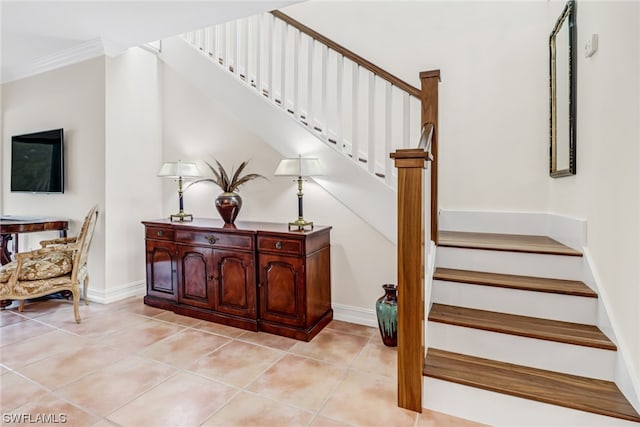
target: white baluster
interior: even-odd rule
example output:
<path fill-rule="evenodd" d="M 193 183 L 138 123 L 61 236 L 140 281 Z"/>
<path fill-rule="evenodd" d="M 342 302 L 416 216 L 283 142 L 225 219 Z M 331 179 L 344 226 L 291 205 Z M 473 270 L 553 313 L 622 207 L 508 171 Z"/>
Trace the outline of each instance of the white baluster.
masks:
<path fill-rule="evenodd" d="M 280 71 L 280 94 L 281 106 L 286 112 L 286 61 L 287 57 L 286 53 L 287 49 L 287 44 L 288 36 L 287 38 L 288 25 L 283 21 L 281 21 L 281 50 L 280 54 L 281 58 Z"/>
<path fill-rule="evenodd" d="M 220 34 L 220 51 L 218 61 L 219 59 L 220 64 L 226 67 L 227 65 L 227 25 L 226 23 L 219 26 Z"/>
<path fill-rule="evenodd" d="M 358 93 L 359 85 L 359 65 L 355 63 L 352 63 L 352 136 L 352 152 L 351 152 L 353 160 L 357 163 L 359 162 L 359 143 L 358 138 L 359 116 L 358 112 L 359 110 L 358 105 L 359 97 Z"/>
<path fill-rule="evenodd" d="M 343 88 L 344 66 L 344 58 L 341 54 L 337 54 L 337 66 L 336 85 L 337 89 L 336 104 L 337 121 L 336 126 L 336 142 L 337 148 L 344 153 L 343 126 Z"/>
<path fill-rule="evenodd" d="M 216 28 L 216 26 L 209 27 L 209 55 L 213 58 L 215 58 L 216 53 L 215 52 L 217 51 L 216 46 Z"/>
<path fill-rule="evenodd" d="M 393 151 L 392 142 L 392 106 L 393 102 L 392 91 L 392 86 L 390 82 L 386 82 L 385 87 L 385 101 L 384 99 L 385 107 L 385 155 L 384 168 L 385 182 L 389 185 L 393 184 L 392 183 L 393 160 L 388 155 Z"/>
<path fill-rule="evenodd" d="M 369 172 L 375 175 L 375 132 L 374 128 L 375 118 L 375 75 L 368 71 L 369 77 L 368 117 L 368 159 L 367 163 Z"/>
<path fill-rule="evenodd" d="M 268 88 L 268 98 L 273 101 L 274 92 L 273 87 L 273 66 L 274 44 L 274 34 L 275 30 L 274 19 L 273 15 L 267 13 L 268 37 L 268 46 L 267 63 L 266 70 L 268 74 L 267 80 Z"/>
<path fill-rule="evenodd" d="M 243 21 L 243 36 L 242 41 L 243 39 L 244 58 L 243 56 L 244 68 L 245 82 L 249 85 L 251 81 L 250 74 L 250 59 L 249 61 L 250 53 L 249 44 L 250 36 L 250 18 L 244 18 Z"/>
<path fill-rule="evenodd" d="M 308 37 L 308 47 L 307 51 L 308 57 L 307 70 L 308 74 L 307 91 L 307 115 L 306 120 L 311 131 L 314 127 L 313 116 L 313 70 L 314 48 L 314 40 L 310 37 Z"/>
<path fill-rule="evenodd" d="M 236 21 L 230 22 L 230 49 L 232 49 L 233 54 L 232 59 L 233 57 L 233 73 L 238 76 L 239 73 L 238 68 L 238 49 L 239 45 L 238 38 L 238 26 Z"/>
<path fill-rule="evenodd" d="M 254 48 L 255 58 L 255 86 L 258 93 L 262 93 L 261 75 L 261 71 L 262 33 L 262 15 L 258 15 L 256 18 L 255 33 L 255 44 Z"/>
<path fill-rule="evenodd" d="M 300 50 L 300 44 L 301 32 L 298 30 L 294 30 L 294 44 L 293 67 L 293 101 L 292 110 L 297 120 L 300 118 L 300 111 L 299 88 L 299 72 Z"/>
<path fill-rule="evenodd" d="M 322 133 L 324 135 L 325 139 L 328 138 L 329 132 L 329 118 L 327 102 L 327 84 L 328 62 L 328 48 L 325 44 L 322 47 L 322 72 L 321 83 L 322 87 L 321 94 L 321 105 L 322 113 L 324 120 L 324 125 Z"/>
<path fill-rule="evenodd" d="M 403 102 L 402 115 L 403 123 L 402 140 L 404 148 L 409 148 L 411 144 L 410 141 L 410 96 L 407 92 L 403 92 Z"/>

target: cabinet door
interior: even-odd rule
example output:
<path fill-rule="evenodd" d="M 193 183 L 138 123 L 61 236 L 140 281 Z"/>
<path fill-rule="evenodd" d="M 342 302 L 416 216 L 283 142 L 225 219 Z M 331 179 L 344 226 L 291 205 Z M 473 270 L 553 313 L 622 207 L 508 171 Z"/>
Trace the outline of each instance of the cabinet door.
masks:
<path fill-rule="evenodd" d="M 159 241 L 148 240 L 146 243 L 146 265 L 147 295 L 175 301 L 177 297 L 176 245 L 172 243 Z"/>
<path fill-rule="evenodd" d="M 254 260 L 254 253 L 238 252 L 215 249 L 213 263 L 215 284 L 214 307 L 215 311 L 255 319 L 256 315 L 256 290 Z"/>
<path fill-rule="evenodd" d="M 259 254 L 260 272 L 260 318 L 266 321 L 296 326 L 304 326 L 306 320 L 304 303 L 305 299 L 304 272 L 304 264 L 301 258 L 264 254 Z"/>
<path fill-rule="evenodd" d="M 213 308 L 213 294 L 211 291 L 214 277 L 209 271 L 209 266 L 211 263 L 212 250 L 208 248 L 181 246 L 178 251 L 178 272 L 180 280 L 179 293 L 178 298 L 179 302 L 193 306 L 205 308 Z"/>

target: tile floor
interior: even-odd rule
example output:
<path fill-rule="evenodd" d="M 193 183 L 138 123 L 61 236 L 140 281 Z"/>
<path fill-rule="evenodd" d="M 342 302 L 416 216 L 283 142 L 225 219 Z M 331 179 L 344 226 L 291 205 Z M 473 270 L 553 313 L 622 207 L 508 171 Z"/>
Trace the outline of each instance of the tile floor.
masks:
<path fill-rule="evenodd" d="M 255 333 L 186 317 L 144 305 L 139 297 L 108 305 L 93 304 L 81 307 L 82 324 L 74 323 L 70 301 L 58 299 L 27 303 L 23 313 L 18 313 L 16 304 L 0 312 L 0 402 L 2 425 L 23 423 L 60 424 L 71 426 L 316 426 L 475 426 L 479 424 L 425 410 L 420 415 L 396 407 L 396 350 L 383 346 L 376 329 L 333 320 L 312 342 L 307 343 L 264 333 Z"/>

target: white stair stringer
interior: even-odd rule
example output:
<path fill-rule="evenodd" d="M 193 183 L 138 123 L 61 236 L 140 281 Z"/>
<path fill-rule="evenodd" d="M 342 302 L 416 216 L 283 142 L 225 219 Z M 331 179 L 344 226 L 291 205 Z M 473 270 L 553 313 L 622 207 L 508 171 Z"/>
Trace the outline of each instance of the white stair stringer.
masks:
<path fill-rule="evenodd" d="M 436 267 L 485 272 L 570 280 L 582 280 L 582 257 L 576 256 L 525 253 L 477 249 L 446 247 L 438 246 L 436 256 Z"/>
<path fill-rule="evenodd" d="M 440 280 L 433 280 L 432 301 L 436 303 L 496 312 L 585 324 L 597 324 L 598 302 L 597 298 L 506 288 L 486 285 L 472 284 Z"/>
<path fill-rule="evenodd" d="M 254 90 L 247 89 L 247 84 L 217 64 L 214 60 L 180 37 L 177 36 L 163 41 L 160 59 L 173 69 L 203 93 L 223 103 L 227 110 L 241 122 L 244 127 L 260 137 L 285 157 L 296 157 L 300 154 L 320 159 L 325 175 L 314 179 L 317 183 L 392 242 L 396 242 L 396 192 L 379 178 L 369 173 L 346 156 L 318 138 L 288 113 Z"/>
<path fill-rule="evenodd" d="M 457 353 L 546 370 L 581 376 L 613 381 L 615 377 L 616 355 L 615 351 L 520 336 L 430 321 L 428 325 L 430 347 Z"/>
<path fill-rule="evenodd" d="M 535 401 L 504 394 L 428 377 L 423 377 L 423 407 L 432 410 L 479 422 L 498 427 L 600 427 L 604 426 L 619 427 L 637 427 L 637 423 Z"/>

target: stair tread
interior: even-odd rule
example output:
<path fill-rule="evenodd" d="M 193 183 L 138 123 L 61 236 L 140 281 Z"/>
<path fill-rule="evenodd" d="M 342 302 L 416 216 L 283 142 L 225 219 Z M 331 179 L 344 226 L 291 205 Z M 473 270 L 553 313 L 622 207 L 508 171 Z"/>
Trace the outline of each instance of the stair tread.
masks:
<path fill-rule="evenodd" d="M 566 280 L 513 275 L 444 268 L 437 268 L 434 274 L 434 279 L 439 280 L 455 282 L 475 284 L 523 290 L 561 294 L 586 297 L 597 298 L 597 293 L 580 281 Z"/>
<path fill-rule="evenodd" d="M 438 238 L 438 246 L 447 247 L 468 248 L 532 253 L 577 256 L 582 256 L 582 253 L 559 242 L 547 236 L 488 233 L 465 232 L 451 231 L 439 231 Z"/>
<path fill-rule="evenodd" d="M 431 377 L 496 392 L 560 406 L 633 421 L 640 422 L 640 417 L 613 382 L 533 368 L 430 348 L 427 353 L 423 372 L 425 376 Z"/>
<path fill-rule="evenodd" d="M 617 347 L 600 329 L 593 325 L 582 324 L 523 316 L 434 303 L 429 314 L 428 320 L 430 321 L 520 336 L 603 349 L 615 351 Z"/>

